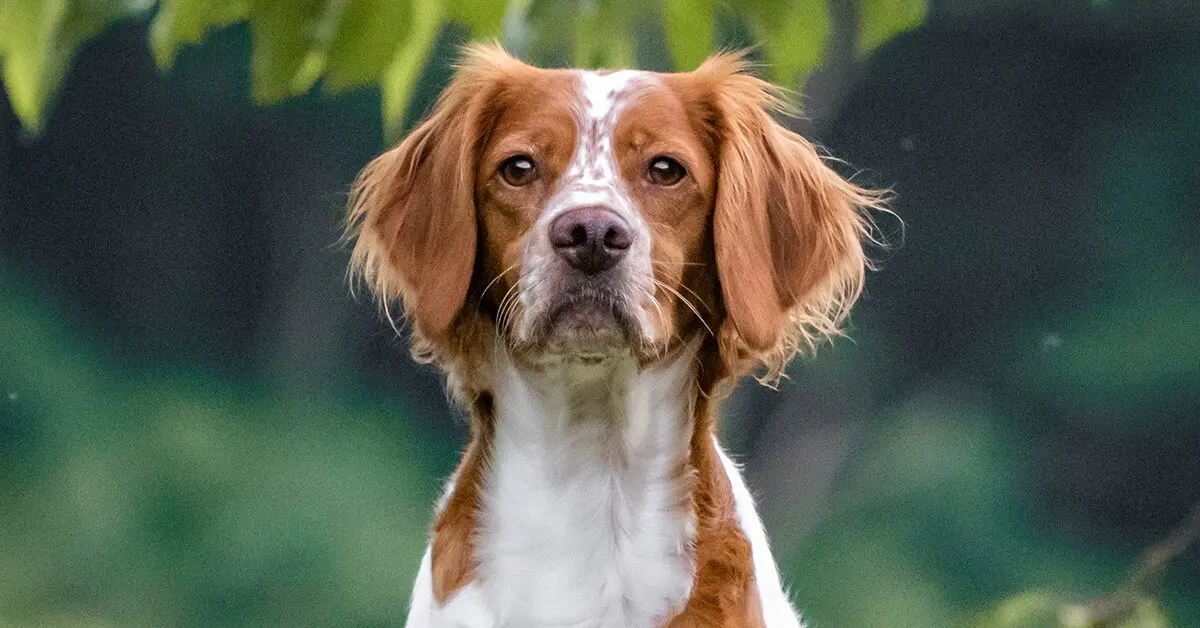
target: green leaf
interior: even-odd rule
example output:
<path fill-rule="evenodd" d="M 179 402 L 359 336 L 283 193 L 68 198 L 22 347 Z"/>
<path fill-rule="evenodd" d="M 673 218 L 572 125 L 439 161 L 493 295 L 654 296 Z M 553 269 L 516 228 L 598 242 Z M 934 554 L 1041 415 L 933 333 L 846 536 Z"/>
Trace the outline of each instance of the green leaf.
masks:
<path fill-rule="evenodd" d="M 430 0 L 413 0 L 411 21 L 408 35 L 385 70 L 380 79 L 383 121 L 387 137 L 396 137 L 402 129 L 413 87 L 428 57 L 437 36 L 443 14 L 441 3 Z"/>
<path fill-rule="evenodd" d="M 705 59 L 712 49 L 715 25 L 713 8 L 711 0 L 664 0 L 663 14 L 668 46 L 674 61 L 676 70 L 684 71 L 694 69 Z"/>
<path fill-rule="evenodd" d="M 606 38 L 599 32 L 603 22 L 598 6 L 592 5 L 586 8 L 582 7 L 575 17 L 575 26 L 572 45 L 572 57 L 573 65 L 580 67 L 597 67 L 605 64 L 601 59 L 604 53 L 602 48 Z"/>
<path fill-rule="evenodd" d="M 457 0 L 449 3 L 447 7 L 448 18 L 461 23 L 469 27 L 472 37 L 480 39 L 499 37 L 508 3 L 501 0 Z"/>
<path fill-rule="evenodd" d="M 250 15 L 252 27 L 251 78 L 253 99 L 260 104 L 276 103 L 291 95 L 307 91 L 317 79 L 323 68 L 322 40 L 331 40 L 345 0 L 332 0 L 328 2 L 320 0 L 256 0 L 251 7 Z"/>
<path fill-rule="evenodd" d="M 859 0 L 858 51 L 863 54 L 868 53 L 900 33 L 921 24 L 926 14 L 926 0 Z"/>
<path fill-rule="evenodd" d="M 506 45 L 525 60 L 544 67 L 559 67 L 573 65 L 575 23 L 578 18 L 577 3 L 560 0 L 543 1 L 517 0 L 514 4 L 514 10 L 522 19 L 508 26 L 516 26 L 506 30 Z"/>
<path fill-rule="evenodd" d="M 65 18 L 68 7 L 66 0 L 9 0 L 0 4 L 0 22 L 5 25 L 2 31 L 4 39 L 0 41 L 0 51 L 3 55 L 3 78 L 15 113 L 27 129 L 35 132 L 40 131 L 44 122 L 43 115 L 46 106 L 62 77 L 67 60 L 54 53 L 58 31 Z"/>
<path fill-rule="evenodd" d="M 976 621 L 973 628 L 1059 628 L 1059 612 L 1063 602 L 1058 596 L 1042 591 L 1026 591 L 1006 600 Z"/>
<path fill-rule="evenodd" d="M 102 32 L 107 25 L 115 21 L 148 10 L 151 0 L 106 1 L 102 0 L 0 0 L 0 51 L 3 61 L 3 79 L 15 112 L 26 130 L 35 133 L 40 132 L 45 124 L 46 113 L 78 48 L 88 40 Z"/>
<path fill-rule="evenodd" d="M 826 2 L 819 0 L 788 0 L 784 2 L 776 2 L 768 0 L 746 0 L 744 6 L 750 17 L 751 24 L 758 37 L 765 45 L 765 52 L 771 78 L 775 83 L 788 87 L 802 84 L 807 75 L 820 64 L 831 31 L 829 10 Z"/>
<path fill-rule="evenodd" d="M 1169 628 L 1169 622 L 1165 613 L 1156 599 L 1145 597 L 1138 601 L 1133 614 L 1120 628 Z"/>
<path fill-rule="evenodd" d="M 1169 628 L 1169 623 L 1164 612 L 1158 602 L 1153 598 L 1143 596 L 1133 601 L 1132 607 L 1120 613 L 1121 617 L 1115 619 L 1103 618 L 1097 618 L 1095 611 L 1084 605 L 1069 605 L 1064 608 L 1061 614 L 1063 628 Z"/>
<path fill-rule="evenodd" d="M 583 4 L 575 17 L 574 40 L 572 48 L 572 59 L 575 66 L 585 68 L 624 68 L 633 66 L 633 48 L 631 23 L 636 9 L 628 3 L 620 2 L 598 2 Z"/>
<path fill-rule="evenodd" d="M 173 65 L 178 52 L 186 45 L 200 43 L 210 29 L 222 27 L 244 19 L 249 14 L 250 4 L 248 0 L 159 0 L 159 8 L 150 26 L 149 35 L 149 46 L 158 67 L 168 71 Z"/>
<path fill-rule="evenodd" d="M 1116 611 L 1102 604 L 1100 612 L 1090 604 L 1068 604 L 1059 596 L 1043 591 L 1027 591 L 1004 601 L 974 623 L 974 628 L 1169 628 L 1169 622 L 1156 599 L 1144 596 L 1129 599 L 1129 607 L 1122 606 Z"/>
<path fill-rule="evenodd" d="M 351 0 L 345 9 L 327 53 L 325 88 L 336 91 L 376 83 L 395 56 L 398 48 L 405 39 L 412 21 L 412 7 L 409 3 L 395 0 Z"/>

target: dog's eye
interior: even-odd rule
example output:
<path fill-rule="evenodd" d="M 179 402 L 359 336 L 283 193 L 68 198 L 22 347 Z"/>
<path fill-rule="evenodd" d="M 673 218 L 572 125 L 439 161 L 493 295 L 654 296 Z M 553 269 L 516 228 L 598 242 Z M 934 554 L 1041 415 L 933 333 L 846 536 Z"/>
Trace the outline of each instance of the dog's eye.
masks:
<path fill-rule="evenodd" d="M 537 165 L 532 158 L 526 155 L 516 155 L 505 160 L 499 167 L 499 173 L 506 183 L 515 187 L 521 187 L 533 182 L 538 177 Z"/>
<path fill-rule="evenodd" d="M 647 167 L 647 177 L 651 184 L 662 186 L 671 186 L 683 179 L 686 174 L 686 170 L 675 160 L 665 156 L 657 156 L 650 160 Z"/>

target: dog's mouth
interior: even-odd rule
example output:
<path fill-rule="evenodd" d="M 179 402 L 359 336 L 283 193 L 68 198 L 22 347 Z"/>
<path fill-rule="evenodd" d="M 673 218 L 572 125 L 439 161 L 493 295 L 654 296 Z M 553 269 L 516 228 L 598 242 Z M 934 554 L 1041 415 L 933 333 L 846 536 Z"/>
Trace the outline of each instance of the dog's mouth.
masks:
<path fill-rule="evenodd" d="M 638 343 L 637 319 L 627 301 L 607 290 L 581 288 L 565 294 L 556 295 L 554 301 L 534 323 L 525 348 L 552 356 L 585 360 L 601 359 L 627 353 Z"/>

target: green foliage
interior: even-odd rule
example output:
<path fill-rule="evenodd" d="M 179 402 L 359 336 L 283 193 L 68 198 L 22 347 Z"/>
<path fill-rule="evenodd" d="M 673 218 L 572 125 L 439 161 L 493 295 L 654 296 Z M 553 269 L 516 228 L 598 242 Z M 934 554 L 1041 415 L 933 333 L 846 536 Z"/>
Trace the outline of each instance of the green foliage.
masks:
<path fill-rule="evenodd" d="M 858 49 L 863 53 L 868 53 L 881 45 L 899 33 L 919 25 L 925 18 L 926 3 L 924 0 L 860 0 L 858 5 L 860 17 L 858 27 Z"/>
<path fill-rule="evenodd" d="M 403 611 L 437 482 L 431 455 L 453 456 L 452 448 L 406 426 L 403 407 L 333 395 L 294 396 L 242 388 L 200 373 L 135 372 L 106 361 L 0 270 L 0 539 L 0 625 L 378 625 L 394 621 Z M 986 367 L 966 384 L 942 373 L 930 375 L 897 401 L 872 389 L 854 397 L 885 398 L 829 492 L 830 502 L 806 537 L 784 525 L 771 527 L 788 580 L 812 625 L 825 627 L 1138 628 L 1196 625 L 1199 611 L 1191 584 L 1129 593 L 1118 588 L 1136 557 L 1052 533 L 1029 470 L 1040 441 L 1029 433 L 1027 405 L 1072 408 L 1079 429 L 1144 433 L 1187 419 L 1155 410 L 1195 391 L 1200 378 L 1200 285 L 1179 280 L 1200 260 L 1189 238 L 1191 148 L 1200 138 L 1197 73 L 1165 68 L 1163 83 L 1143 91 L 1170 95 L 1114 116 L 1113 145 L 1095 177 L 1098 197 L 1087 241 L 1097 243 L 1087 276 L 995 332 L 1007 351 L 981 356 L 964 347 L 964 363 Z M 126 17 L 151 17 L 149 47 L 161 69 L 171 69 L 181 51 L 227 24 L 249 19 L 254 47 L 254 96 L 266 103 L 317 87 L 333 91 L 377 84 L 391 132 L 398 131 L 416 84 L 454 21 L 475 38 L 499 35 L 516 52 L 539 63 L 625 64 L 643 44 L 634 28 L 661 24 L 666 49 L 679 69 L 694 66 L 712 49 L 729 18 L 756 35 L 776 81 L 798 81 L 822 60 L 831 19 L 823 4 L 734 1 L 593 2 L 588 14 L 575 1 L 447 2 L 360 0 L 309 2 L 162 0 L 152 15 L 146 2 L 0 0 L 0 55 L 9 96 L 26 129 L 39 130 L 72 52 L 105 25 Z M 829 382 L 862 381 L 893 391 L 889 360 L 906 360 L 903 346 L 889 346 L 866 359 L 875 327 L 860 318 L 853 351 L 832 369 L 828 358 L 801 367 Z M 922 18 L 923 4 L 861 2 L 858 38 L 860 54 Z M 1098 614 L 1090 599 L 1111 590 L 1127 594 L 1120 614 Z"/>
<path fill-rule="evenodd" d="M 138 14 L 150 7 L 151 0 L 0 0 L 0 55 L 3 59 L 3 81 L 15 111 L 28 131 L 37 132 L 44 126 L 46 111 L 74 54 L 83 43 L 100 33 L 110 23 L 126 16 Z"/>
<path fill-rule="evenodd" d="M 330 92 L 378 84 L 385 127 L 393 135 L 405 121 L 409 98 L 444 24 L 452 22 L 466 27 L 473 39 L 498 39 L 533 62 L 548 65 L 571 64 L 586 67 L 622 67 L 634 65 L 639 48 L 658 44 L 637 39 L 638 25 L 660 24 L 674 68 L 691 70 L 713 51 L 719 19 L 744 20 L 759 43 L 773 80 L 788 87 L 798 85 L 822 60 L 831 31 L 830 13 L 825 0 L 735 0 L 728 15 L 717 10 L 725 5 L 714 0 L 508 0 L 126 0 L 0 0 L 0 46 L 4 83 L 19 119 L 28 132 L 39 132 L 55 94 L 80 46 L 115 21 L 152 14 L 148 45 L 158 67 L 169 70 L 185 46 L 200 43 L 211 31 L 245 20 L 251 24 L 251 94 L 257 103 L 270 104 L 310 90 L 319 83 Z M 926 0 L 862 0 L 861 49 L 866 53 L 895 34 L 920 23 Z"/>
<path fill-rule="evenodd" d="M 472 37 L 478 39 L 488 39 L 500 36 L 507 5 L 513 3 L 491 0 L 460 0 L 447 3 L 447 17 L 452 20 L 464 24 L 470 28 Z"/>
<path fill-rule="evenodd" d="M 1063 628 L 1168 628 L 1169 623 L 1165 614 L 1156 600 L 1149 597 L 1142 597 L 1135 601 L 1130 612 L 1113 620 L 1097 619 L 1084 605 L 1067 605 L 1060 611 L 1060 620 Z"/>
<path fill-rule="evenodd" d="M 982 616 L 973 624 L 973 628 L 1166 628 L 1170 625 L 1163 610 L 1154 598 L 1144 597 L 1134 601 L 1130 613 L 1112 621 L 1097 620 L 1085 605 L 1071 603 L 1052 593 L 1041 591 L 1034 591 L 1019 594 L 1003 602 L 990 612 Z"/>
<path fill-rule="evenodd" d="M 1061 599 L 1051 593 L 1040 591 L 1032 591 L 1019 594 L 1003 602 L 990 612 L 981 617 L 976 623 L 975 628 L 1060 628 L 1060 614 L 1063 603 Z"/>
<path fill-rule="evenodd" d="M 634 48 L 631 36 L 631 26 L 637 12 L 631 0 L 611 0 L 583 3 L 571 8 L 574 12 L 574 31 L 572 51 L 572 64 L 581 67 L 627 67 L 632 65 Z"/>
<path fill-rule="evenodd" d="M 199 44 L 211 29 L 222 27 L 245 19 L 249 11 L 249 0 L 160 0 L 158 11 L 150 27 L 149 44 L 156 63 L 163 71 L 172 68 L 179 51 L 186 45 Z"/>
<path fill-rule="evenodd" d="M 334 91 L 368 85 L 378 80 L 396 56 L 397 45 L 380 45 L 393 37 L 393 33 L 413 28 L 414 16 L 413 4 L 391 0 L 352 0 L 346 4 L 326 53 L 324 87 Z"/>
<path fill-rule="evenodd" d="M 316 81 L 323 69 L 326 50 L 333 38 L 345 2 L 327 3 L 322 0 L 295 0 L 290 2 L 256 2 L 252 4 L 250 14 L 252 41 L 251 72 L 252 95 L 256 102 L 267 104 L 280 101 L 292 94 L 307 92 Z"/>
<path fill-rule="evenodd" d="M 812 624 L 828 626 L 881 626 L 918 628 L 971 625 L 975 628 L 1166 628 L 1169 624 L 1157 600 L 1149 592 L 1135 592 L 1127 604 L 1121 595 L 1107 596 L 1119 603 L 1079 604 L 1121 581 L 1133 557 L 1090 555 L 1069 544 L 1038 533 L 1029 516 L 1029 501 L 1012 470 L 1024 464 L 1027 442 L 1020 431 L 1007 426 L 1003 412 L 990 405 L 931 390 L 901 404 L 889 415 L 875 421 L 833 488 L 828 517 L 783 564 Z M 977 604 L 986 599 L 1000 600 L 984 612 Z"/>
<path fill-rule="evenodd" d="M 764 46 L 772 80 L 780 85 L 791 86 L 802 80 L 803 76 L 818 66 L 823 55 L 831 30 L 829 9 L 825 3 L 806 0 L 745 0 L 742 4 L 749 17 L 752 27 Z"/>
<path fill-rule="evenodd" d="M 1200 513 L 1177 533 L 1149 540 L 1141 559 L 1129 547 L 1124 554 L 1087 544 L 1058 526 L 1071 518 L 1049 514 L 1042 476 L 1030 471 L 1046 453 L 1044 432 L 1065 425 L 1093 436 L 1120 434 L 1131 443 L 1166 432 L 1189 434 L 1198 417 L 1171 410 L 1193 398 L 1200 379 L 1200 284 L 1190 280 L 1198 261 L 1190 217 L 1195 144 L 1200 138 L 1200 112 L 1192 105 L 1200 94 L 1196 64 L 1165 64 L 1140 87 L 1141 97 L 1117 110 L 1093 139 L 1104 148 L 1096 165 L 1094 211 L 1083 236 L 1097 249 L 1084 277 L 993 331 L 997 338 L 966 349 L 958 368 L 973 371 L 968 383 L 938 374 L 920 385 L 926 387 L 872 421 L 830 492 L 829 514 L 795 550 L 780 556 L 813 626 L 973 626 L 977 628 L 1157 628 L 1199 625 L 1193 584 L 1184 570 L 1171 571 L 1171 560 L 1186 563 L 1200 534 Z M 903 359 L 903 347 L 885 346 L 856 364 L 837 364 L 865 381 L 886 382 L 891 360 Z M 868 322 L 852 334 L 859 348 L 869 352 L 880 330 Z M 828 369 L 828 353 L 805 371 Z M 1124 497 L 1134 509 L 1140 496 L 1135 490 Z M 1107 460 L 1090 468 L 1103 476 Z M 1180 588 L 1171 587 L 1171 578 L 1189 583 Z M 980 385 L 994 371 L 994 383 Z"/>
<path fill-rule="evenodd" d="M 1015 385 L 1049 403 L 1066 399 L 1085 412 L 1126 421 L 1135 416 L 1157 427 L 1176 419 L 1162 409 L 1181 391 L 1200 390 L 1200 339 L 1196 323 L 1200 318 L 1200 282 L 1179 280 L 1200 265 L 1200 256 L 1192 241 L 1192 215 L 1176 208 L 1189 206 L 1193 194 L 1194 145 L 1200 141 L 1200 110 L 1190 104 L 1200 99 L 1200 71 L 1183 63 L 1163 65 L 1145 88 L 1146 102 L 1138 102 L 1130 113 L 1113 121 L 1105 157 L 1098 166 L 1097 216 L 1087 237 L 1107 253 L 1098 261 L 1099 280 L 1087 286 L 1085 294 L 1064 293 L 1037 316 L 1043 322 L 1022 339 L 1024 353 L 1013 369 Z"/>
<path fill-rule="evenodd" d="M 922 628 L 959 625 L 964 609 L 955 602 L 965 588 L 974 599 L 989 597 L 990 590 L 976 590 L 981 579 L 1000 592 L 1008 582 L 1025 581 L 1025 560 L 1032 554 L 1014 522 L 1021 511 L 1007 464 L 1014 452 L 1012 431 L 1004 429 L 996 408 L 927 392 L 875 421 L 830 493 L 835 497 L 828 517 L 791 556 L 780 556 L 799 599 L 803 599 L 811 624 L 829 626 L 879 626 Z"/>
<path fill-rule="evenodd" d="M 1200 320 L 1200 290 L 1166 283 L 1146 282 L 1129 288 L 1072 313 L 1052 316 L 1045 328 L 1056 330 L 1038 339 L 1033 337 L 1024 345 L 1031 347 L 1029 359 L 1021 363 L 1026 372 L 1020 374 L 1021 381 L 1033 391 L 1051 396 L 1071 396 L 1088 400 L 1097 408 L 1147 403 L 1146 390 L 1173 390 L 1200 382 L 1200 335 L 1196 334 L 1195 321 Z"/>
<path fill-rule="evenodd" d="M 0 625 L 88 626 L 241 625 L 387 625 L 402 615 L 425 541 L 424 532 L 437 482 L 428 452 L 433 444 L 410 433 L 400 407 L 325 394 L 289 395 L 249 390 L 194 372 L 131 373 L 86 349 L 88 341 L 72 334 L 0 271 L 0 418 Z"/>
<path fill-rule="evenodd" d="M 384 71 L 380 79 L 382 112 L 385 128 L 390 135 L 396 135 L 405 118 L 411 92 L 437 37 L 442 8 L 436 3 L 413 0 L 410 33 Z"/>
<path fill-rule="evenodd" d="M 680 69 L 690 69 L 699 65 L 712 50 L 715 25 L 714 8 L 709 0 L 664 0 L 663 19 L 668 44 L 675 66 Z"/>

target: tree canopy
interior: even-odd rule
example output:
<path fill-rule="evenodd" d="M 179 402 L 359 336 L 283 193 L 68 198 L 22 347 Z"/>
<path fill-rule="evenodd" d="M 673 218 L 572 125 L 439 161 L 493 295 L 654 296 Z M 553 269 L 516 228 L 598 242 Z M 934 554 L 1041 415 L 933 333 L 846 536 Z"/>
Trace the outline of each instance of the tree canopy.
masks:
<path fill-rule="evenodd" d="M 37 134 L 45 125 L 50 107 L 78 49 L 113 23 L 133 19 L 150 19 L 147 45 L 161 71 L 170 71 L 181 51 L 204 40 L 212 31 L 241 22 L 249 23 L 252 35 L 250 94 L 257 103 L 271 104 L 314 89 L 336 92 L 368 86 L 378 86 L 385 126 L 393 131 L 402 124 L 414 85 L 444 27 L 452 23 L 468 30 L 470 39 L 496 39 L 522 57 L 539 64 L 590 67 L 630 67 L 646 55 L 644 40 L 663 46 L 671 69 L 690 70 L 714 49 L 739 45 L 756 45 L 774 82 L 793 87 L 822 62 L 831 33 L 830 4 L 822 0 L 660 0 L 652 2 L 621 0 L 0 0 L 0 51 L 4 88 L 25 130 Z M 922 22 L 926 9 L 926 0 L 856 0 L 856 49 L 863 55 L 902 31 Z"/>

